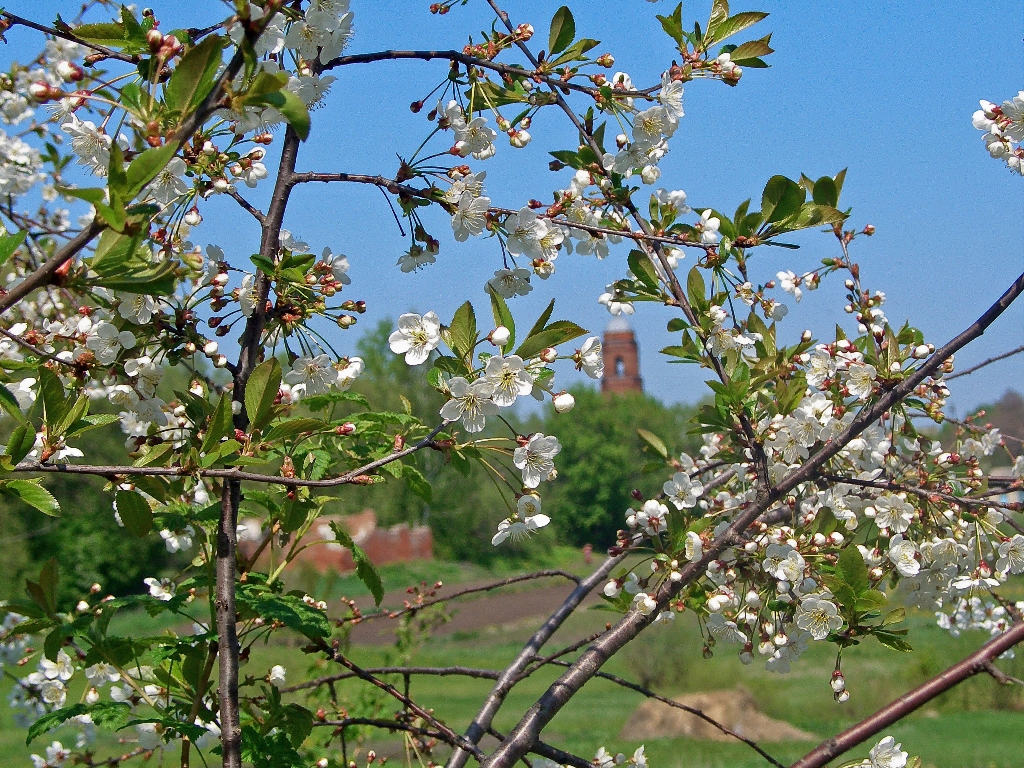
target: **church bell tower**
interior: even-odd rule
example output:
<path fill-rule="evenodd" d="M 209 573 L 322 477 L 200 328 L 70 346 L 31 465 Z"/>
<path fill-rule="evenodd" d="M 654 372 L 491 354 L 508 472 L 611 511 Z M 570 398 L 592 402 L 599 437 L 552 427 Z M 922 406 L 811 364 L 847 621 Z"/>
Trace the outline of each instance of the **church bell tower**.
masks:
<path fill-rule="evenodd" d="M 605 329 L 603 343 L 604 374 L 601 380 L 601 388 L 603 393 L 642 392 L 642 380 L 639 374 L 639 352 L 633 329 L 623 315 L 612 316 Z"/>

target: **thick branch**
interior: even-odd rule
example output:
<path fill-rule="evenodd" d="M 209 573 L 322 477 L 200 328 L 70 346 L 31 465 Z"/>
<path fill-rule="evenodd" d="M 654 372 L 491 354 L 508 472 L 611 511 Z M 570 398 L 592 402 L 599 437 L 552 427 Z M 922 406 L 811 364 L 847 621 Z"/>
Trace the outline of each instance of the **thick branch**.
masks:
<path fill-rule="evenodd" d="M 827 740 L 793 764 L 791 768 L 821 768 L 834 758 L 878 734 L 944 692 L 980 673 L 987 672 L 992 661 L 1014 646 L 1024 641 L 1024 623 L 1018 623 L 1009 630 L 985 644 L 977 651 L 917 688 L 901 696 L 866 719 L 836 736 Z"/>
<path fill-rule="evenodd" d="M 540 649 L 579 606 L 595 587 L 607 579 L 614 567 L 620 563 L 624 555 L 607 558 L 594 572 L 580 582 L 563 603 L 531 637 L 512 663 L 502 671 L 501 675 L 465 734 L 467 740 L 476 745 L 486 733 L 509 692 L 520 679 L 520 675 L 535 659 Z M 469 751 L 456 748 L 450 757 L 446 768 L 460 768 L 468 761 Z"/>
<path fill-rule="evenodd" d="M 0 315 L 29 295 L 34 290 L 50 283 L 59 269 L 88 245 L 94 237 L 100 233 L 104 227 L 99 221 L 94 219 L 91 223 L 76 236 L 57 251 L 35 271 L 26 277 L 22 282 L 0 295 Z"/>

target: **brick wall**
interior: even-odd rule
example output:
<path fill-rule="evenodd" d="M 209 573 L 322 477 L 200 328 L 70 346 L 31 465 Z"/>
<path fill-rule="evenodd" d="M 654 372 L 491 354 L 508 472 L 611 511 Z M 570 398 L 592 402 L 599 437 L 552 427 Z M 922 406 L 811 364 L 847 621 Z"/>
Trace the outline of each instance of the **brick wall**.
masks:
<path fill-rule="evenodd" d="M 335 522 L 352 536 L 354 542 L 364 550 L 375 565 L 381 565 L 386 563 L 433 559 L 431 531 L 428 526 L 399 524 L 386 529 L 378 528 L 376 516 L 372 509 L 346 516 L 324 516 L 317 521 L 305 539 L 307 543 L 318 541 L 330 541 L 335 538 L 329 524 Z M 309 568 L 318 572 L 344 572 L 354 570 L 354 564 L 349 550 L 337 543 L 325 543 L 307 547 L 292 562 L 301 567 Z M 253 551 L 261 537 L 258 524 L 255 520 L 241 523 L 247 532 L 238 545 L 244 556 Z"/>

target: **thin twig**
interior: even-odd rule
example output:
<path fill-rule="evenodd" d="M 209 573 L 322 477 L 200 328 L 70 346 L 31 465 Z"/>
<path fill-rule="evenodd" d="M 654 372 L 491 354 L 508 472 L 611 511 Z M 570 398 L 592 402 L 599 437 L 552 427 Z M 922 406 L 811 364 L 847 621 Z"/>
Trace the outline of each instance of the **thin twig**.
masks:
<path fill-rule="evenodd" d="M 615 683 L 621 686 L 635 691 L 649 698 L 689 713 L 703 720 L 727 735 L 740 741 L 750 747 L 771 763 L 779 768 L 786 768 L 786 766 L 763 749 L 754 741 L 734 731 L 723 724 L 715 720 L 699 709 L 681 703 L 658 694 L 645 687 L 627 680 L 616 675 L 604 672 L 598 672 L 595 676 Z M 570 663 L 563 661 L 552 661 L 554 665 L 569 667 Z"/>
<path fill-rule="evenodd" d="M 362 482 L 357 479 L 383 466 L 434 444 L 433 439 L 445 425 L 441 424 L 416 444 L 350 471 L 338 477 L 319 481 L 260 474 L 234 469 L 205 469 L 176 466 L 172 467 L 140 467 L 117 465 L 104 466 L 100 465 L 51 464 L 32 461 L 18 463 L 13 472 L 34 472 L 93 475 L 106 477 L 121 476 L 159 476 L 180 477 L 184 476 L 218 478 L 234 481 L 244 481 L 274 484 L 290 487 L 331 487 Z"/>
<path fill-rule="evenodd" d="M 446 596 L 436 598 L 395 611 L 385 611 L 360 617 L 362 621 L 377 618 L 385 618 L 393 619 L 408 613 L 413 613 L 422 609 L 467 595 L 490 591 L 513 584 L 543 578 L 560 576 L 572 581 L 578 585 L 580 581 L 580 577 L 565 571 L 554 569 L 549 569 L 507 578 L 482 586 L 467 588 Z"/>
<path fill-rule="evenodd" d="M 459 666 L 441 667 L 419 667 L 387 666 L 385 667 L 365 668 L 364 671 L 373 675 L 401 674 L 406 675 L 445 676 L 462 676 L 481 679 L 497 679 L 501 672 L 494 670 Z M 355 672 L 350 671 L 321 677 L 281 689 L 281 693 L 289 693 L 317 687 L 359 676 Z"/>
<path fill-rule="evenodd" d="M 972 373 L 991 364 L 1007 358 L 1024 352 L 1024 344 L 1005 353 L 989 358 L 974 366 L 950 375 L 945 376 L 945 380 L 949 381 Z"/>

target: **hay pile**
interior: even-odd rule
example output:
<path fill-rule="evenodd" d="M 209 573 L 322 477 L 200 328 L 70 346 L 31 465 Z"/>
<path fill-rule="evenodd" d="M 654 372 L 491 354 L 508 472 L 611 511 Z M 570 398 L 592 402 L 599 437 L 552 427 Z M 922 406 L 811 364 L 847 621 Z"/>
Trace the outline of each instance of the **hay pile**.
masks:
<path fill-rule="evenodd" d="M 733 690 L 693 693 L 680 696 L 675 699 L 678 703 L 698 710 L 742 736 L 760 742 L 817 740 L 815 736 L 785 722 L 771 718 L 759 711 L 749 691 L 740 686 Z M 619 734 L 619 738 L 630 741 L 684 736 L 692 738 L 719 741 L 729 741 L 734 739 L 698 716 L 656 700 L 646 700 L 632 715 Z"/>

